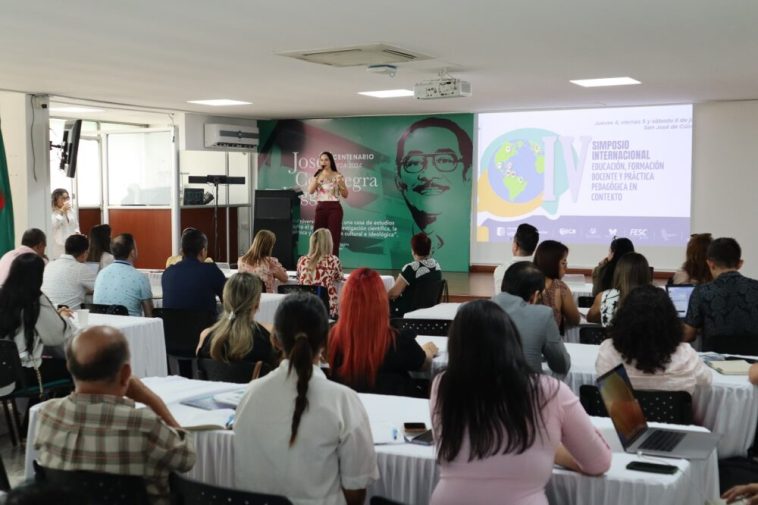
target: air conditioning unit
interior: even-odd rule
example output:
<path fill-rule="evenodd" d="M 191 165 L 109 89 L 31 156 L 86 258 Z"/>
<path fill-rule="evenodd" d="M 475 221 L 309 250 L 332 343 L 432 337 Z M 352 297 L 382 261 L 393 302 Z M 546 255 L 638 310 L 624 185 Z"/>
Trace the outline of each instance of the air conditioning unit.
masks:
<path fill-rule="evenodd" d="M 206 148 L 229 148 L 251 150 L 257 149 L 259 144 L 259 129 L 254 126 L 231 125 L 211 124 L 204 124 L 204 144 Z"/>

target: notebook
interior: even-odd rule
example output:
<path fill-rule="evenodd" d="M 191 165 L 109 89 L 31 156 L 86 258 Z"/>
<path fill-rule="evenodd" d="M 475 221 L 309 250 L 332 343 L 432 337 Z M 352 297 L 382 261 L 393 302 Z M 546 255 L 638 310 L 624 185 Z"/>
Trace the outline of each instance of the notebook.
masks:
<path fill-rule="evenodd" d="M 634 454 L 641 453 L 659 456 L 690 459 L 707 459 L 716 448 L 720 435 L 706 432 L 695 432 L 671 429 L 650 428 L 636 398 L 624 365 L 620 364 L 595 380 L 602 398 L 625 452 Z"/>
<path fill-rule="evenodd" d="M 741 359 L 734 360 L 713 360 L 707 361 L 707 364 L 722 375 L 748 375 L 748 372 L 751 365 L 748 361 Z"/>
<path fill-rule="evenodd" d="M 666 288 L 668 294 L 677 311 L 679 318 L 683 320 L 686 315 L 690 297 L 695 287 L 694 285 L 686 284 L 681 284 L 677 285 L 667 285 Z"/>

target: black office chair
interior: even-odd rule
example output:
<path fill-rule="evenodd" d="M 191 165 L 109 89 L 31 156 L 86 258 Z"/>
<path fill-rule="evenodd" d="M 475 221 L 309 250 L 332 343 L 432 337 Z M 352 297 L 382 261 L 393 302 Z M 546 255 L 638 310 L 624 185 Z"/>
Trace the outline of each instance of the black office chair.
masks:
<path fill-rule="evenodd" d="M 26 431 L 22 423 L 18 407 L 15 400 L 20 397 L 28 399 L 26 420 L 28 417 L 28 409 L 39 401 L 46 399 L 53 393 L 67 393 L 73 389 L 73 385 L 70 379 L 62 379 L 53 381 L 43 382 L 41 394 L 38 382 L 28 383 L 23 370 L 16 344 L 13 340 L 0 339 L 0 388 L 12 386 L 16 387 L 12 392 L 0 398 L 2 403 L 11 441 L 14 448 L 25 437 Z M 11 410 L 14 415 L 11 419 Z"/>
<path fill-rule="evenodd" d="M 398 330 L 408 330 L 413 332 L 417 335 L 438 336 L 447 336 L 451 320 L 433 319 L 416 319 L 394 318 L 391 321 L 391 326 Z"/>
<path fill-rule="evenodd" d="M 292 502 L 285 497 L 281 496 L 249 492 L 225 488 L 195 481 L 173 472 L 169 479 L 173 505 L 292 505 Z"/>
<path fill-rule="evenodd" d="M 577 301 L 578 307 L 581 308 L 591 308 L 594 302 L 594 297 L 590 296 L 578 296 Z"/>
<path fill-rule="evenodd" d="M 277 291 L 280 294 L 288 294 L 294 292 L 307 292 L 318 296 L 324 304 L 329 313 L 329 297 L 327 289 L 324 286 L 318 285 L 290 284 L 282 284 L 278 286 Z"/>
<path fill-rule="evenodd" d="M 675 424 L 688 425 L 693 423 L 692 397 L 689 393 L 682 391 L 635 390 L 634 393 L 648 421 Z M 580 400 L 587 413 L 592 416 L 609 417 L 598 388 L 592 385 L 581 385 L 580 390 Z"/>
<path fill-rule="evenodd" d="M 93 304 L 95 303 L 88 304 L 86 303 L 81 306 L 86 309 L 90 310 L 91 313 L 96 314 L 103 314 L 114 315 L 127 316 L 129 315 L 128 310 L 125 306 L 116 304 L 109 305 L 101 304 Z"/>
<path fill-rule="evenodd" d="M 585 344 L 600 345 L 607 337 L 606 328 L 599 326 L 581 326 L 579 330 L 579 339 L 581 344 Z"/>
<path fill-rule="evenodd" d="M 751 356 L 758 356 L 758 335 L 722 335 L 718 336 L 714 335 L 703 339 L 702 350 L 714 352 L 722 354 L 737 354 Z"/>
<path fill-rule="evenodd" d="M 171 374 L 177 374 L 189 378 L 193 378 L 194 361 L 196 356 L 195 352 L 199 341 L 200 332 L 216 323 L 216 314 L 209 311 L 181 309 L 171 309 L 163 308 L 161 312 L 161 318 L 163 322 L 164 332 L 169 369 Z"/>
<path fill-rule="evenodd" d="M 93 505 L 128 505 L 149 503 L 144 478 L 140 476 L 114 474 L 76 470 L 72 471 L 56 470 L 43 467 L 34 460 L 35 480 L 39 482 L 74 489 L 87 497 Z"/>
<path fill-rule="evenodd" d="M 207 358 L 197 359 L 198 378 L 205 380 L 245 384 L 251 381 L 267 374 L 272 370 L 271 366 L 261 361 L 255 362 L 242 361 L 230 363 L 226 363 Z"/>
<path fill-rule="evenodd" d="M 438 279 L 422 278 L 411 285 L 407 287 L 400 297 L 391 301 L 390 305 L 391 317 L 402 317 L 405 313 L 424 308 L 431 307 L 440 303 L 447 302 L 449 298 L 448 291 L 448 286 L 445 279 Z"/>

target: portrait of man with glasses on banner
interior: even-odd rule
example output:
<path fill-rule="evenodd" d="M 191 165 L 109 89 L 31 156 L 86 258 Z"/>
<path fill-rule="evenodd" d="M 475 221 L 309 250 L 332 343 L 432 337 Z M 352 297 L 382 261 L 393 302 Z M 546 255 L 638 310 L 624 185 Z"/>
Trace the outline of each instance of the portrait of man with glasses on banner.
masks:
<path fill-rule="evenodd" d="M 445 269 L 445 257 L 452 258 L 464 254 L 468 257 L 470 218 L 470 184 L 473 147 L 470 136 L 455 122 L 444 118 L 430 117 L 413 123 L 403 133 L 397 143 L 396 163 L 397 167 L 396 184 L 417 227 L 431 237 L 433 254 Z"/>

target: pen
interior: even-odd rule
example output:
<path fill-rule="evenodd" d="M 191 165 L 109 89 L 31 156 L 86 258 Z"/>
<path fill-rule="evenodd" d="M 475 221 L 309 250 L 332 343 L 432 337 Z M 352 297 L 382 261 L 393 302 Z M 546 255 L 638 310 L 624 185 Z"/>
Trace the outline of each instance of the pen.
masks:
<path fill-rule="evenodd" d="M 233 414 L 229 416 L 225 424 L 226 429 L 232 429 L 234 424 L 235 419 L 235 415 Z"/>

